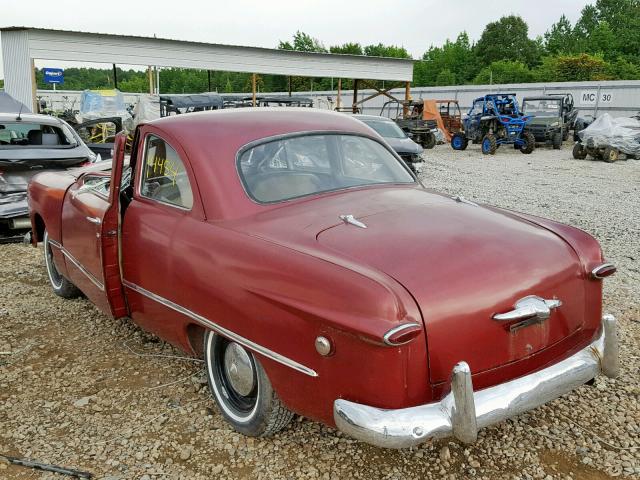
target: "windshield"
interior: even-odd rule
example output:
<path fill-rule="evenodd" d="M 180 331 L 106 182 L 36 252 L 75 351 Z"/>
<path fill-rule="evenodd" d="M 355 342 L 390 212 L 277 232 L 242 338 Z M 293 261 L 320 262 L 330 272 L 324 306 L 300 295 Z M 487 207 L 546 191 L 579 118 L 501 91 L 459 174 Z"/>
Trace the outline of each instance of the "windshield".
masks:
<path fill-rule="evenodd" d="M 58 126 L 19 122 L 8 122 L 6 123 L 0 123 L 0 149 L 15 148 L 44 148 L 48 149 L 65 148 L 73 147 L 77 145 L 76 140 L 68 127 L 62 123 Z"/>
<path fill-rule="evenodd" d="M 390 121 L 378 120 L 370 120 L 362 120 L 364 123 L 373 129 L 384 138 L 392 138 L 401 139 L 406 138 L 405 133 L 401 130 L 396 123 Z"/>
<path fill-rule="evenodd" d="M 414 179 L 396 157 L 377 141 L 361 136 L 337 134 L 308 134 L 260 144 L 243 152 L 239 158 L 239 172 L 246 190 L 253 199 L 262 203 L 272 203 L 303 196 L 358 186 L 392 183 L 413 183 Z"/>
<path fill-rule="evenodd" d="M 558 116 L 560 111 L 560 100 L 543 99 L 538 100 L 525 100 L 523 104 L 523 112 L 540 116 Z"/>

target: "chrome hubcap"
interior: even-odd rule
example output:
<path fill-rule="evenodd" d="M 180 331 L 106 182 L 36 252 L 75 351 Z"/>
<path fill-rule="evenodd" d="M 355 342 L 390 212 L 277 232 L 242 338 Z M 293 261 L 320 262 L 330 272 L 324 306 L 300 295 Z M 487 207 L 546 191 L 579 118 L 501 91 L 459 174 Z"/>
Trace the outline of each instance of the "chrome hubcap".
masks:
<path fill-rule="evenodd" d="M 224 367 L 227 378 L 232 388 L 239 394 L 243 396 L 248 396 L 253 390 L 255 382 L 255 376 L 252 362 L 248 353 L 244 348 L 235 342 L 231 342 L 227 347 L 224 354 Z"/>

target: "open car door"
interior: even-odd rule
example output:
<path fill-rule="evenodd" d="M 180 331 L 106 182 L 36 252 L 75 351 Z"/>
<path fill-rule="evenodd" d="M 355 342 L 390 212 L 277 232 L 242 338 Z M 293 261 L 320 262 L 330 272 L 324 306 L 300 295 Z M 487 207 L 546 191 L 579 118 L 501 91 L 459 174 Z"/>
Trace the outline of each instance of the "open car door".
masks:
<path fill-rule="evenodd" d="M 125 146 L 126 136 L 120 132 L 115 139 L 111 171 L 91 172 L 82 175 L 69 189 L 64 199 L 62 215 L 62 244 L 70 280 L 97 306 L 106 313 L 118 318 L 127 315 L 127 307 L 122 287 L 119 259 L 120 208 L 120 194 L 124 163 Z"/>

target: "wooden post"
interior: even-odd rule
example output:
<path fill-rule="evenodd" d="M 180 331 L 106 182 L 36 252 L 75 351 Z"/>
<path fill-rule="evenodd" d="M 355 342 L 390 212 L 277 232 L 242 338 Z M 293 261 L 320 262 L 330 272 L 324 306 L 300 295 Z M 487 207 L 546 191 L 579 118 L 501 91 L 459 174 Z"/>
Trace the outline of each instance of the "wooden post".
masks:
<path fill-rule="evenodd" d="M 207 70 L 208 82 L 208 92 L 211 92 L 211 71 L 209 70 Z"/>
<path fill-rule="evenodd" d="M 409 110 L 409 106 L 408 104 L 411 100 L 411 94 L 410 90 L 411 82 L 406 82 L 405 87 L 405 99 L 406 103 L 403 107 L 403 116 L 406 118 L 408 116 Z"/>
<path fill-rule="evenodd" d="M 252 75 L 252 103 L 253 107 L 255 107 L 257 103 L 256 102 L 256 75 L 254 72 Z"/>
<path fill-rule="evenodd" d="M 338 111 L 341 107 L 341 86 L 342 88 L 341 82 L 341 78 L 339 78 L 338 81 L 337 99 L 336 108 Z"/>
<path fill-rule="evenodd" d="M 353 96 L 352 111 L 354 114 L 357 113 L 357 103 L 358 87 L 359 81 L 358 79 L 354 79 L 353 88 Z"/>
<path fill-rule="evenodd" d="M 35 64 L 33 59 L 31 59 L 31 65 L 32 87 L 32 104 L 34 113 L 39 113 L 39 103 L 37 100 L 37 85 L 35 68 Z"/>
<path fill-rule="evenodd" d="M 292 95 L 292 77 L 290 76 L 288 76 L 288 92 L 290 98 Z"/>

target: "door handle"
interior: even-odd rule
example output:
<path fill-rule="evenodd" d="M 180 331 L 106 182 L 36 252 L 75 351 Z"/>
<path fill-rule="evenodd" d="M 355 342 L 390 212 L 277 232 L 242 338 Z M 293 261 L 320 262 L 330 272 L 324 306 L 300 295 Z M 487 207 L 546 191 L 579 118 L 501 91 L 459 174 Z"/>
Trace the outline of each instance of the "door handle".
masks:
<path fill-rule="evenodd" d="M 523 298 L 517 301 L 514 309 L 508 312 L 493 315 L 492 319 L 499 321 L 509 321 L 536 318 L 541 321 L 550 318 L 551 311 L 561 306 L 562 302 L 557 299 L 548 300 L 534 295 Z"/>
<path fill-rule="evenodd" d="M 88 221 L 96 225 L 100 225 L 101 223 L 101 219 L 97 217 L 91 217 L 87 216 L 86 219 Z"/>

